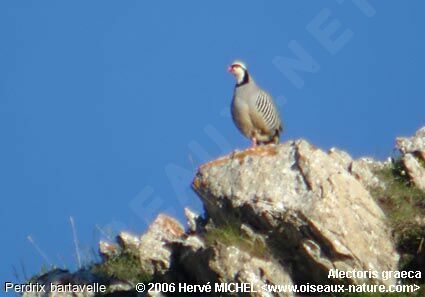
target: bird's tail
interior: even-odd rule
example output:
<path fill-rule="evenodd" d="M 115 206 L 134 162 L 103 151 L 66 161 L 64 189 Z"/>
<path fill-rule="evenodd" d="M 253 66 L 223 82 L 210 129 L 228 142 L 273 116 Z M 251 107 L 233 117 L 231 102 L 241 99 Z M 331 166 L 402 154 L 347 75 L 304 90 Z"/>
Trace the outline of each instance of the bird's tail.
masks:
<path fill-rule="evenodd" d="M 279 144 L 280 138 L 280 134 L 278 130 L 271 140 L 270 143 Z"/>

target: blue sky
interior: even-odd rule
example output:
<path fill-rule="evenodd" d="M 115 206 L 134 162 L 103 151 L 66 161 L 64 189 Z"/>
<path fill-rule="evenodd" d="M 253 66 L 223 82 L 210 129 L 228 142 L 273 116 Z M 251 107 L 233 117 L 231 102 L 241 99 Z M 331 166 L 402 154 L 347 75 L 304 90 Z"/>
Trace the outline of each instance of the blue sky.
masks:
<path fill-rule="evenodd" d="M 0 182 L 2 241 L 0 257 L 0 281 L 15 280 L 13 265 L 23 280 L 22 265 L 27 276 L 39 271 L 42 265 L 55 265 L 74 269 L 77 265 L 69 216 L 74 218 L 81 252 L 85 262 L 92 259 L 90 249 L 96 249 L 96 241 L 123 229 L 140 233 L 158 212 L 165 211 L 182 219 L 184 205 L 201 212 L 202 208 L 189 186 L 197 166 L 209 159 L 249 146 L 249 142 L 240 135 L 230 119 L 228 110 L 234 82 L 225 67 L 236 58 L 244 59 L 257 82 L 275 97 L 285 124 L 282 140 L 305 138 L 321 148 L 340 147 L 356 157 L 366 155 L 382 159 L 392 153 L 395 136 L 409 135 L 425 123 L 425 37 L 424 1 L 317 1 L 230 1 L 219 3 L 192 1 L 10 1 L 0 2 Z M 330 40 L 322 33 L 336 24 L 335 31 Z M 305 68 L 288 74 L 288 65 Z M 30 235 L 47 259 L 26 238 Z"/>

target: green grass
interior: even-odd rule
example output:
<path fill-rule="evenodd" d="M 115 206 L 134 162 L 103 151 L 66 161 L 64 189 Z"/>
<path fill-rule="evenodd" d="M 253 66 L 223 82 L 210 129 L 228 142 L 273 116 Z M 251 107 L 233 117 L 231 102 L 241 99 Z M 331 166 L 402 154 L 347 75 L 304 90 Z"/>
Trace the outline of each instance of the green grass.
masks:
<path fill-rule="evenodd" d="M 249 237 L 242 232 L 238 223 L 229 221 L 225 223 L 212 229 L 207 231 L 204 235 L 204 240 L 208 246 L 212 246 L 217 243 L 220 243 L 226 246 L 234 246 L 248 253 L 253 256 L 258 258 L 269 259 L 270 257 L 270 252 L 267 246 L 262 240 L 258 239 L 254 239 Z"/>
<path fill-rule="evenodd" d="M 421 241 L 425 236 L 425 227 L 418 222 L 418 218 L 420 219 L 425 217 L 425 193 L 412 185 L 407 175 L 400 159 L 397 159 L 391 167 L 384 168 L 375 172 L 376 176 L 383 182 L 385 188 L 376 188 L 370 189 L 371 194 L 377 201 L 387 216 L 388 222 L 393 231 L 393 235 L 396 246 L 402 257 L 400 264 L 401 269 L 417 254 Z"/>
<path fill-rule="evenodd" d="M 115 278 L 115 279 L 128 281 L 133 284 L 141 282 L 147 282 L 151 280 L 152 276 L 142 270 L 138 256 L 134 253 L 126 251 L 118 255 L 112 257 L 98 264 L 94 264 L 91 269 L 92 272 L 102 278 Z"/>

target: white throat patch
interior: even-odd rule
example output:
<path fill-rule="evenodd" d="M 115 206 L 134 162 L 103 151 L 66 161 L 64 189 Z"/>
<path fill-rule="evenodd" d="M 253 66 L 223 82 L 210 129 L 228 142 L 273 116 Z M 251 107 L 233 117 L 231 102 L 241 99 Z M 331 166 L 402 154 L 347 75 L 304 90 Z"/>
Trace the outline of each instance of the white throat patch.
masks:
<path fill-rule="evenodd" d="M 239 84 L 243 81 L 245 74 L 245 70 L 241 67 L 236 67 L 234 70 L 234 75 L 238 84 Z"/>

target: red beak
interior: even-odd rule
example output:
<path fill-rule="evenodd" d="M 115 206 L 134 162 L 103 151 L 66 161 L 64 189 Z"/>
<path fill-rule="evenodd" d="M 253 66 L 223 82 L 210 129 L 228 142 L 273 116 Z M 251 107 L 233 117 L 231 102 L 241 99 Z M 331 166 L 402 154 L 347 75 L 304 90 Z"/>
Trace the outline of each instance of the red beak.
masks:
<path fill-rule="evenodd" d="M 227 72 L 228 71 L 229 72 L 233 72 L 233 67 L 232 66 L 228 66 Z"/>

